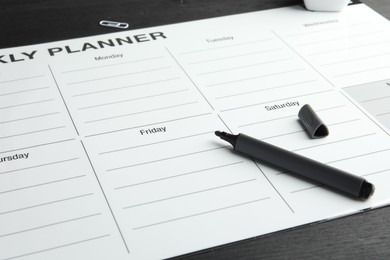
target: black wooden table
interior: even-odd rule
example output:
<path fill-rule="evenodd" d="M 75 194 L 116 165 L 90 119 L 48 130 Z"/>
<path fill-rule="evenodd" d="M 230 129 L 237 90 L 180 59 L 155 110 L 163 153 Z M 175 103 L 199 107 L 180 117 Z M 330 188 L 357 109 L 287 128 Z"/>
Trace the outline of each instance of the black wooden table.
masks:
<path fill-rule="evenodd" d="M 107 33 L 118 31 L 117 29 L 103 27 L 98 25 L 99 20 L 123 21 L 130 24 L 130 29 L 142 28 L 146 27 L 247 12 L 303 3 L 298 0 L 0 0 L 0 48 L 12 47 Z M 385 207 L 338 219 L 304 226 L 259 237 L 179 257 L 187 259 L 346 259 L 390 259 L 390 207 Z M 369 6 L 386 17 L 390 19 L 390 0 L 362 0 Z"/>

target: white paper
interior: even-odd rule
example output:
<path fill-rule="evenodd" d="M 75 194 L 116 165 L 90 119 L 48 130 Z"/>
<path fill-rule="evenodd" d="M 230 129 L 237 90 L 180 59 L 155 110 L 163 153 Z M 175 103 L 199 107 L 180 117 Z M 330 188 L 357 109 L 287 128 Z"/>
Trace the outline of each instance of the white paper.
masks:
<path fill-rule="evenodd" d="M 341 216 L 388 204 L 390 200 L 389 179 L 390 167 L 388 162 L 390 147 L 388 116 L 377 116 L 390 112 L 389 107 L 377 105 L 381 110 L 374 113 L 367 100 L 387 98 L 390 71 L 388 22 L 363 4 L 350 6 L 340 13 L 314 13 L 297 6 L 65 41 L 1 50 L 0 103 L 0 259 L 151 259 L 171 257 L 264 234 Z M 229 145 L 213 135 L 215 130 L 241 132 L 322 162 L 364 177 L 376 186 L 375 194 L 367 201 L 355 200 L 234 153 Z M 324 139 L 310 140 L 298 122 L 297 113 L 304 104 L 310 104 L 329 127 L 330 135 Z M 379 83 L 381 91 L 370 92 Z"/>

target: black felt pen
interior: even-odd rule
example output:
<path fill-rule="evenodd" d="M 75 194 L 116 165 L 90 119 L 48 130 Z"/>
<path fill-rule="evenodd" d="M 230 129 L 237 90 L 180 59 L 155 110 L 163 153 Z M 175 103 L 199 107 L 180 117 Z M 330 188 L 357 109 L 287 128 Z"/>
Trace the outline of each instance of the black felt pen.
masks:
<path fill-rule="evenodd" d="M 265 162 L 314 181 L 354 197 L 362 199 L 367 199 L 374 193 L 374 185 L 368 182 L 363 178 L 351 174 L 341 170 L 300 155 L 272 145 L 243 134 L 235 135 L 219 131 L 214 132 L 217 136 L 233 145 L 234 150 L 250 156 L 261 161 Z"/>

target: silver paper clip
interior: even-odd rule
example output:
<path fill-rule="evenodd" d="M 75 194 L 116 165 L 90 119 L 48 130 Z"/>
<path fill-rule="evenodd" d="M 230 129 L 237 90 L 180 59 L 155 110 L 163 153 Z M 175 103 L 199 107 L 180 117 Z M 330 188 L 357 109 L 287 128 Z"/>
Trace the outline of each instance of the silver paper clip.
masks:
<path fill-rule="evenodd" d="M 128 23 L 112 21 L 104 20 L 103 20 L 98 23 L 102 26 L 117 28 L 124 29 L 125 29 L 129 27 L 129 24 Z"/>

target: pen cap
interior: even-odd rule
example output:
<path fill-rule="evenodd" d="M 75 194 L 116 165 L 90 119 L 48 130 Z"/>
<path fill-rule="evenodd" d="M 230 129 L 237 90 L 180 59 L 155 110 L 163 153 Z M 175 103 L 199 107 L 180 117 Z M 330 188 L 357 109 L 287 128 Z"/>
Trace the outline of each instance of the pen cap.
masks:
<path fill-rule="evenodd" d="M 305 129 L 311 138 L 321 138 L 326 137 L 329 133 L 328 129 L 321 119 L 319 117 L 311 107 L 310 105 L 306 104 L 300 110 L 298 114 L 298 116 L 302 125 Z"/>

